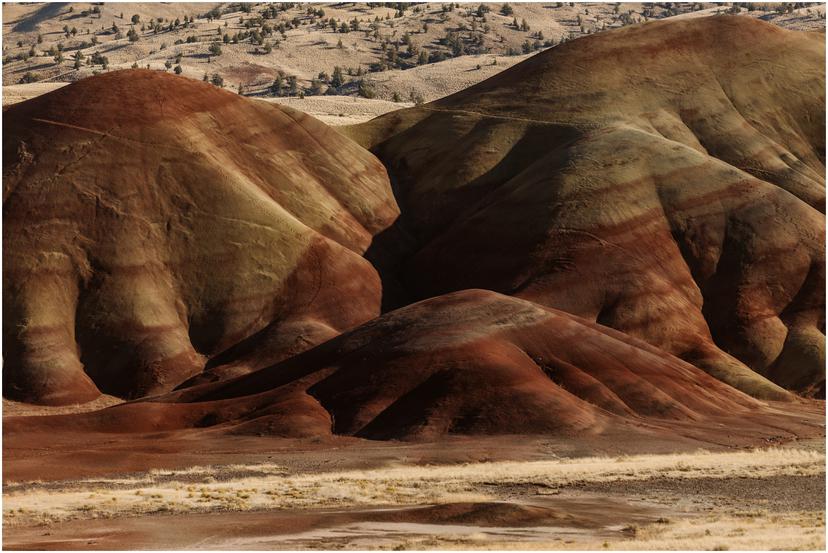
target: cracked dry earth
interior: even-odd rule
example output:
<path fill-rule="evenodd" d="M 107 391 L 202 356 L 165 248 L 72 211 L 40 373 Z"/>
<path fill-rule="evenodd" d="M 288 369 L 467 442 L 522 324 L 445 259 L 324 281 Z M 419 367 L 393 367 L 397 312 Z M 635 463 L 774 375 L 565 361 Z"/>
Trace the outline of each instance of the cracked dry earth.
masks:
<path fill-rule="evenodd" d="M 384 465 L 369 469 L 304 470 L 277 462 L 193 467 L 58 481 L 5 482 L 3 547 L 7 549 L 366 549 L 723 549 L 824 549 L 825 459 L 823 438 L 774 448 L 595 457 L 548 458 L 544 460 L 427 465 L 412 465 L 389 459 Z M 310 457 L 332 456 L 332 452 L 309 452 Z"/>

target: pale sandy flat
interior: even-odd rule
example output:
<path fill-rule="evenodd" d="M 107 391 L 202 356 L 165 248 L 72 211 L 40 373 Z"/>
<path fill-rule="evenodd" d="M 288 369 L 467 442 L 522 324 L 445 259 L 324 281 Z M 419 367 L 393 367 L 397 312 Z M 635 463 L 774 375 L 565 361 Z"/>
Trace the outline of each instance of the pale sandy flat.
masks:
<path fill-rule="evenodd" d="M 69 83 L 63 82 L 45 82 L 41 83 L 35 83 L 11 85 L 6 85 L 2 87 L 2 106 L 14 104 L 55 90 L 67 85 Z"/>
<path fill-rule="evenodd" d="M 324 96 L 314 97 L 310 96 L 303 99 L 294 97 L 282 98 L 265 97 L 259 100 L 285 105 L 309 114 L 332 126 L 347 125 L 364 122 L 384 114 L 395 110 L 413 106 L 411 102 L 401 102 L 397 103 L 385 100 L 371 99 L 349 96 Z"/>

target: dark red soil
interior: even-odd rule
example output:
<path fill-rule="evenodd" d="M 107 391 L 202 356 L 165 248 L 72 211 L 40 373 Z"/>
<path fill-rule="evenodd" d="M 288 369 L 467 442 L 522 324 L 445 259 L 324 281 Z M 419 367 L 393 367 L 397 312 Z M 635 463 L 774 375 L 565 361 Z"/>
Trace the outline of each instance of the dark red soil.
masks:
<path fill-rule="evenodd" d="M 471 290 L 430 299 L 390 313 L 281 363 L 226 381 L 203 385 L 79 415 L 7 418 L 5 429 L 10 443 L 24 443 L 42 431 L 89 433 L 93 435 L 166 433 L 191 429 L 210 429 L 221 434 L 328 440 L 338 435 L 375 439 L 433 440 L 448 434 L 482 435 L 519 434 L 570 436 L 598 435 L 624 428 L 659 434 L 680 433 L 699 439 L 722 439 L 721 421 L 736 419 L 751 428 L 752 439 L 783 436 L 787 439 L 816 431 L 809 416 L 798 422 L 797 415 L 814 409 L 809 402 L 788 395 L 789 404 L 782 408 L 751 398 L 689 364 L 639 340 L 557 310 L 487 291 Z"/>

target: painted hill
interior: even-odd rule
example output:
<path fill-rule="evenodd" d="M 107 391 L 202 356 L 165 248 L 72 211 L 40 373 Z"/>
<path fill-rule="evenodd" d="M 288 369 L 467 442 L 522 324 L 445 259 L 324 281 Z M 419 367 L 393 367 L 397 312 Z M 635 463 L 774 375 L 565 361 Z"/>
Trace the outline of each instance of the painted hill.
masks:
<path fill-rule="evenodd" d="M 128 398 L 168 390 L 202 370 L 209 358 L 246 339 L 267 341 L 264 365 L 303 350 L 379 314 L 380 283 L 374 268 L 361 257 L 374 235 L 393 222 L 398 213 L 383 166 L 365 150 L 312 118 L 294 110 L 251 100 L 210 85 L 157 71 L 128 70 L 90 78 L 6 109 L 3 122 L 4 386 L 8 397 L 52 404 L 91 400 L 101 391 Z"/>
<path fill-rule="evenodd" d="M 202 428 L 231 433 L 301 438 L 346 435 L 372 439 L 432 439 L 448 434 L 595 434 L 624 425 L 647 426 L 651 432 L 670 431 L 671 425 L 689 424 L 703 433 L 712 421 L 738 414 L 746 419 L 767 415 L 774 410 L 657 348 L 613 330 L 554 309 L 483 290 L 468 290 L 426 300 L 387 314 L 304 353 L 270 367 L 228 381 L 207 384 L 90 413 L 14 419 L 15 433 L 46 426 L 94 432 L 150 432 Z"/>
<path fill-rule="evenodd" d="M 389 114 L 344 131 L 371 149 L 388 167 L 402 215 L 398 223 L 377 239 L 368 254 L 383 274 L 386 308 L 463 288 L 487 288 L 563 310 L 640 338 L 757 397 L 778 397 L 780 385 L 806 393 L 824 395 L 825 34 L 787 31 L 751 18 L 720 16 L 647 23 L 580 39 L 542 53 L 464 91 L 432 103 Z"/>

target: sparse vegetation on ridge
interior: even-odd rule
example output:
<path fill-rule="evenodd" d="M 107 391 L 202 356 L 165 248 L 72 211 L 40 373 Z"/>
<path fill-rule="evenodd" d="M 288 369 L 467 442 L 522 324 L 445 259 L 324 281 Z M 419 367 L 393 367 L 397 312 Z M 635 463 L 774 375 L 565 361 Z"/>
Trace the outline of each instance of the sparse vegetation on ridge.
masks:
<path fill-rule="evenodd" d="M 172 64 L 182 66 L 181 75 L 197 78 L 205 72 L 218 74 L 234 88 L 242 85 L 246 95 L 268 96 L 276 71 L 297 76 L 297 88 L 281 94 L 330 94 L 361 95 L 358 83 L 366 71 L 373 77 L 389 71 L 401 71 L 469 56 L 509 56 L 533 53 L 577 37 L 648 20 L 730 10 L 706 3 L 626 4 L 623 11 L 613 4 L 574 4 L 558 2 L 547 6 L 516 3 L 464 5 L 430 3 L 413 5 L 355 4 L 305 5 L 300 3 L 206 4 L 202 13 L 191 12 L 191 6 L 147 4 L 137 13 L 123 17 L 118 6 L 71 5 L 42 17 L 37 5 L 4 5 L 6 44 L 3 73 L 5 85 L 49 80 L 72 81 L 97 71 L 133 67 L 166 68 L 170 49 L 181 58 Z M 800 4 L 748 4 L 739 12 L 795 25 L 823 25 L 820 5 Z M 347 71 L 341 84 L 314 83 L 322 63 L 328 71 L 336 65 Z M 378 97 L 390 101 L 395 93 L 406 96 L 409 90 L 376 88 Z M 89 63 L 76 62 L 73 51 L 82 55 Z M 416 91 L 431 100 L 423 90 Z"/>

